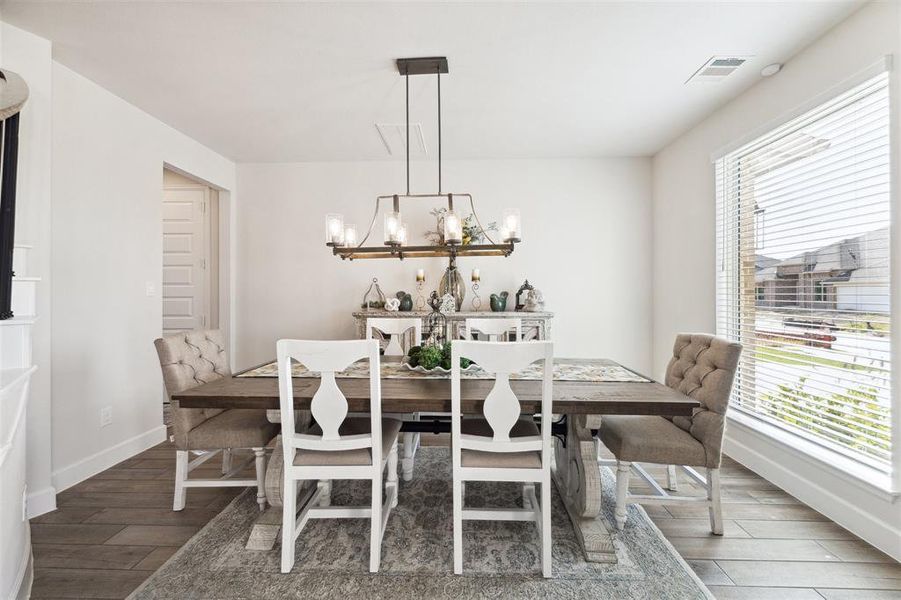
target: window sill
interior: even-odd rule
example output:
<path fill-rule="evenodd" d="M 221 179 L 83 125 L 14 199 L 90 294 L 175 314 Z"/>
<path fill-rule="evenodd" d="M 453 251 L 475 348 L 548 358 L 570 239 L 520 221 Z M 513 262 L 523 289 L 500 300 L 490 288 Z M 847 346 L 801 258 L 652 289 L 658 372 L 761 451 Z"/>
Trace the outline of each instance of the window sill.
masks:
<path fill-rule="evenodd" d="M 767 423 L 739 409 L 731 407 L 727 415 L 729 426 L 735 425 L 742 429 L 748 430 L 772 443 L 786 447 L 796 452 L 796 457 L 818 468 L 827 470 L 855 486 L 889 502 L 893 502 L 901 496 L 901 490 L 893 489 L 892 475 L 861 463 L 839 453 L 776 426 Z"/>

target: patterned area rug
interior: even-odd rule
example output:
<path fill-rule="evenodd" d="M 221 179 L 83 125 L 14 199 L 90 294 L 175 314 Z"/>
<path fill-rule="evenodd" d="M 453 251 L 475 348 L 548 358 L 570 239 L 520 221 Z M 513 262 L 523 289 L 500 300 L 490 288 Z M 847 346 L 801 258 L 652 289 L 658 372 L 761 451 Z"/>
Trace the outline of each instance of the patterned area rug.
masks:
<path fill-rule="evenodd" d="M 553 495 L 553 580 L 540 577 L 540 548 L 535 525 L 518 522 L 464 522 L 464 576 L 452 574 L 452 516 L 450 458 L 447 448 L 420 448 L 413 482 L 400 482 L 399 504 L 390 515 L 383 544 L 381 570 L 376 575 L 368 574 L 368 522 L 363 520 L 313 520 L 307 525 L 297 542 L 295 569 L 289 574 L 279 573 L 280 547 L 267 552 L 248 551 L 243 547 L 258 511 L 253 490 L 247 490 L 196 535 L 128 598 L 135 600 L 186 598 L 194 599 L 371 598 L 397 599 L 430 598 L 564 598 L 649 600 L 710 598 L 709 593 L 639 506 L 630 507 L 627 527 L 615 537 L 618 564 L 586 563 L 556 489 Z M 516 483 L 469 482 L 466 489 L 466 506 L 521 506 L 521 487 Z M 333 487 L 332 505 L 368 503 L 368 483 L 336 481 Z M 609 513 L 613 508 L 613 475 L 604 474 L 604 500 Z"/>
<path fill-rule="evenodd" d="M 554 381 L 620 382 L 629 382 L 646 383 L 648 379 L 616 364 L 607 364 L 568 362 L 563 359 L 556 359 L 554 366 Z M 382 378 L 450 379 L 450 373 L 432 372 L 426 373 L 414 371 L 399 363 L 383 361 L 380 366 Z M 344 371 L 335 374 L 340 378 L 369 378 L 369 365 L 366 359 L 354 363 Z M 238 374 L 237 377 L 278 377 L 278 367 L 275 361 Z M 517 373 L 511 375 L 511 379 L 542 379 L 544 369 L 536 363 Z M 492 379 L 496 376 L 474 365 L 461 373 L 462 378 L 475 379 Z M 292 377 L 309 378 L 318 378 L 320 373 L 309 370 L 301 364 L 295 362 L 292 366 Z"/>

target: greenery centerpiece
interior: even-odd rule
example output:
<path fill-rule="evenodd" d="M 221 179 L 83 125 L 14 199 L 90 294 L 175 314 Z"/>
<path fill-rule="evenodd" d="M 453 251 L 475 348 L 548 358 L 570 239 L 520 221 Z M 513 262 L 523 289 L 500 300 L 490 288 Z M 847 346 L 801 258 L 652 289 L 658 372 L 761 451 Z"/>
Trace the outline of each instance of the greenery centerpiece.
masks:
<path fill-rule="evenodd" d="M 425 371 L 441 370 L 446 371 L 450 371 L 452 367 L 451 356 L 451 342 L 446 342 L 442 344 L 431 344 L 427 343 L 422 346 L 415 346 L 410 349 L 405 363 L 412 369 L 420 367 Z M 468 359 L 461 357 L 460 362 L 461 369 L 468 369 L 473 363 Z"/>

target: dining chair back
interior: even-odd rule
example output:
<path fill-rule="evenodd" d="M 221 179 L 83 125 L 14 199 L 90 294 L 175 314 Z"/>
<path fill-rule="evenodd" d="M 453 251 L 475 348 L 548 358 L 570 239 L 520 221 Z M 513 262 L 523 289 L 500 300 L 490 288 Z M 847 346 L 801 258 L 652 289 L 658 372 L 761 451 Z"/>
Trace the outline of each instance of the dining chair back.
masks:
<path fill-rule="evenodd" d="M 545 341 L 515 342 L 458 341 L 452 342 L 452 458 L 454 525 L 454 573 L 462 573 L 463 558 L 462 525 L 463 520 L 503 520 L 532 521 L 537 525 L 542 545 L 541 562 L 543 575 L 551 578 L 551 489 L 550 485 L 553 366 L 553 343 Z M 523 509 L 466 509 L 464 502 L 466 481 L 510 481 L 523 483 Z M 463 418 L 460 358 L 470 359 L 483 370 L 494 375 L 494 385 L 484 398 L 481 418 Z M 510 376 L 539 361 L 543 367 L 540 430 L 531 415 L 522 415 L 521 404 L 510 386 Z M 535 492 L 535 483 L 540 485 L 540 503 Z"/>
<path fill-rule="evenodd" d="M 264 410 L 238 409 L 196 409 L 180 408 L 178 401 L 170 399 L 174 394 L 231 375 L 223 335 L 220 330 L 195 330 L 173 334 L 154 340 L 172 413 L 173 437 L 176 448 L 175 484 L 173 510 L 179 511 L 185 508 L 188 487 L 257 487 L 257 500 L 262 511 L 266 504 L 264 485 L 267 455 L 266 447 L 277 434 L 277 425 L 268 421 Z M 220 453 L 222 457 L 222 478 L 190 478 L 190 472 Z M 250 450 L 253 454 L 235 467 L 232 463 L 232 453 L 236 450 Z M 254 479 L 235 476 L 251 463 L 255 463 L 256 475 Z"/>
<path fill-rule="evenodd" d="M 366 322 L 366 339 L 373 339 L 373 328 L 388 336 L 388 344 L 384 352 L 384 356 L 405 356 L 405 351 L 402 344 L 403 337 L 410 329 L 414 329 L 413 345 L 419 345 L 422 340 L 422 321 L 418 318 L 368 318 Z"/>
<path fill-rule="evenodd" d="M 473 339 L 473 335 L 480 333 L 487 335 L 490 341 L 509 341 L 509 335 L 511 330 L 516 332 L 516 341 L 522 341 L 522 320 L 519 318 L 510 318 L 467 318 L 465 322 L 465 339 L 468 341 Z M 503 336 L 504 340 L 500 340 Z"/>
<path fill-rule="evenodd" d="M 382 419 L 379 345 L 376 340 L 316 341 L 283 339 L 277 342 L 277 352 L 283 452 L 285 458 L 281 570 L 289 573 L 294 563 L 294 545 L 306 522 L 312 518 L 370 518 L 370 572 L 377 572 L 380 563 L 381 541 L 391 508 L 397 504 L 397 438 L 401 424 L 397 419 Z M 368 417 L 348 416 L 349 405 L 336 380 L 336 374 L 362 358 L 369 362 L 370 412 Z M 320 374 L 320 384 L 309 407 L 316 424 L 300 433 L 295 430 L 292 365 L 295 361 Z M 328 507 L 329 481 L 335 479 L 370 479 L 372 486 L 371 507 Z M 387 468 L 384 503 L 382 501 L 382 472 Z M 299 498 L 298 487 L 301 482 L 309 482 Z"/>

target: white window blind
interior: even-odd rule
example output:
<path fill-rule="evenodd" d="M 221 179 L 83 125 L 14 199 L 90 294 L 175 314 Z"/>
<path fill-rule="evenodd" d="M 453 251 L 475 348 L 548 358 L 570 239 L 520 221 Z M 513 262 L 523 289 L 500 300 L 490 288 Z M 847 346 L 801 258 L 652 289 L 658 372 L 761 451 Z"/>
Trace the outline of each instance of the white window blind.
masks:
<path fill-rule="evenodd" d="M 742 343 L 744 350 L 733 390 L 732 407 L 817 442 L 883 471 L 890 470 L 891 443 L 890 418 L 890 134 L 888 73 L 883 73 L 777 128 L 716 161 L 717 219 L 717 327 L 719 334 Z"/>

